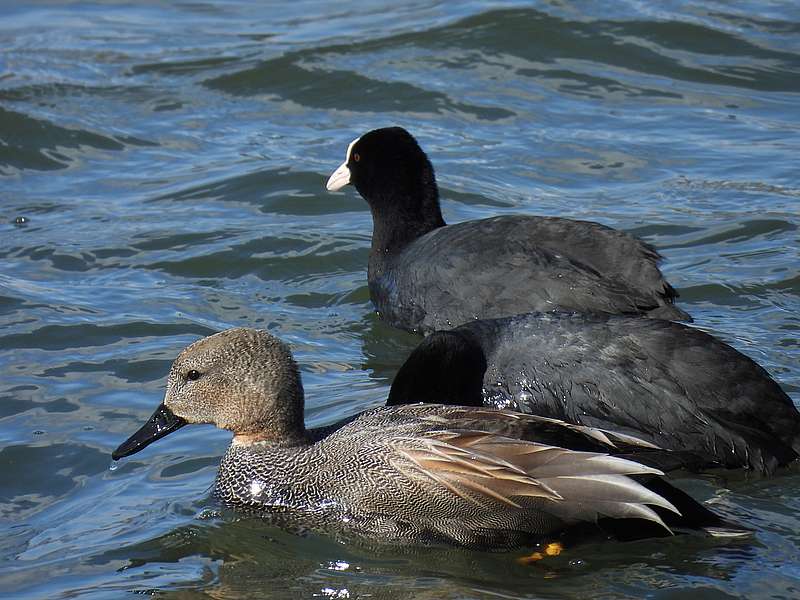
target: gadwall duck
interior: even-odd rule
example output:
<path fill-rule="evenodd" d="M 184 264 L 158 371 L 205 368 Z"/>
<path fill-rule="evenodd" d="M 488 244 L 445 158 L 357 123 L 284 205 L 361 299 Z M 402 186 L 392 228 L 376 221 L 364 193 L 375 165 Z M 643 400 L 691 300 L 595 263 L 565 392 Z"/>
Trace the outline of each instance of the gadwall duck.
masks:
<path fill-rule="evenodd" d="M 373 233 L 368 269 L 370 297 L 382 319 L 396 327 L 425 334 L 438 329 L 448 329 L 475 319 L 494 318 L 555 309 L 642 315 L 663 319 L 692 321 L 689 315 L 672 304 L 677 294 L 657 268 L 661 257 L 654 248 L 631 235 L 593 222 L 550 217 L 511 215 L 446 225 L 442 217 L 433 167 L 413 136 L 399 126 L 370 131 L 348 145 L 345 162 L 328 178 L 327 190 L 336 191 L 351 183 L 370 206 L 373 219 Z"/>
<path fill-rule="evenodd" d="M 183 350 L 170 368 L 165 399 L 148 422 L 112 454 L 114 459 L 128 456 L 188 423 L 209 423 L 234 432 L 233 441 L 222 459 L 216 481 L 216 494 L 224 503 L 249 510 L 289 513 L 311 525 L 338 523 L 352 533 L 396 542 L 457 545 L 485 549 L 505 549 L 528 543 L 584 523 L 625 521 L 637 523 L 639 530 L 651 523 L 664 535 L 670 527 L 701 527 L 710 532 L 731 531 L 724 521 L 659 478 L 660 470 L 595 450 L 620 446 L 648 449 L 650 445 L 628 436 L 564 423 L 557 420 L 483 408 L 425 405 L 379 407 L 340 424 L 316 430 L 304 428 L 304 397 L 299 371 L 287 345 L 264 331 L 238 327 L 199 340 Z M 580 450 L 557 446 L 555 442 L 567 442 Z M 523 433 L 538 442 L 516 439 Z"/>
<path fill-rule="evenodd" d="M 634 317 L 546 313 L 472 322 L 450 331 L 437 332 L 422 341 L 397 373 L 389 397 L 389 406 L 430 400 L 438 403 L 506 408 L 630 434 L 668 450 L 641 458 L 649 464 L 664 469 L 748 468 L 766 474 L 797 459 L 800 452 L 800 414 L 791 399 L 762 367 L 730 346 L 702 331 L 677 323 Z"/>

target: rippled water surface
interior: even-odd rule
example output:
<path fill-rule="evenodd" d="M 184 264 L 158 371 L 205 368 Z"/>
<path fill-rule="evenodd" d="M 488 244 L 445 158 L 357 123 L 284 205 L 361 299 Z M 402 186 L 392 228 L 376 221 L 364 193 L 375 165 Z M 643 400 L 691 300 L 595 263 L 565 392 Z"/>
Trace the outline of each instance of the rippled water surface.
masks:
<path fill-rule="evenodd" d="M 800 476 L 794 470 L 769 479 L 717 476 L 680 482 L 694 494 L 757 529 L 751 543 L 724 544 L 686 537 L 650 542 L 586 545 L 535 567 L 520 567 L 509 555 L 431 549 L 413 551 L 346 545 L 315 535 L 302 537 L 218 510 L 208 494 L 228 434 L 208 427 L 183 430 L 110 470 L 110 451 L 148 417 L 161 398 L 168 365 L 183 345 L 234 324 L 265 327 L 291 343 L 302 366 L 311 425 L 324 424 L 384 401 L 394 372 L 417 339 L 380 324 L 369 305 L 365 272 L 372 223 L 366 205 L 353 190 L 329 195 L 323 185 L 353 138 L 370 128 L 399 123 L 414 132 L 438 169 L 445 217 L 452 222 L 502 213 L 533 213 L 591 219 L 635 233 L 656 245 L 667 258 L 663 269 L 700 327 L 714 333 L 764 365 L 800 402 L 800 176 L 800 10 L 796 2 L 695 2 L 408 3 L 230 2 L 3 2 L 0 9 L 0 593 L 9 598 L 120 598 L 138 591 L 173 598 L 371 597 L 376 598 L 691 598 L 800 597 Z"/>

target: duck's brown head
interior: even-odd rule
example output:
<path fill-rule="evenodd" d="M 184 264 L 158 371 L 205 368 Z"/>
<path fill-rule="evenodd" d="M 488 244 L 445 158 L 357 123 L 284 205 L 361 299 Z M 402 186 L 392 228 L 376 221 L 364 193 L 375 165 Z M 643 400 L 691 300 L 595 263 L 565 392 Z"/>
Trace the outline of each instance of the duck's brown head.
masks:
<path fill-rule="evenodd" d="M 242 443 L 265 440 L 283 441 L 296 439 L 303 436 L 303 390 L 298 368 L 287 345 L 265 331 L 246 328 L 235 328 L 201 339 L 184 349 L 173 363 L 169 373 L 164 401 L 145 425 L 118 448 L 112 455 L 115 460 L 132 454 L 186 424 L 209 423 L 234 432 L 236 440 Z"/>

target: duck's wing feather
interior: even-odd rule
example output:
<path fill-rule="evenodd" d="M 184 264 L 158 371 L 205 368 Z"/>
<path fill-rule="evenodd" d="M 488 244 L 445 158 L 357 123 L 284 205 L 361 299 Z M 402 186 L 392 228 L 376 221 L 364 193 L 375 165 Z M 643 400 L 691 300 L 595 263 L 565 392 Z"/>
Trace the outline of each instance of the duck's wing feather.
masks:
<path fill-rule="evenodd" d="M 510 438 L 537 441 L 559 446 L 565 446 L 575 449 L 605 452 L 627 449 L 634 450 L 661 450 L 657 445 L 633 435 L 602 428 L 576 424 L 555 418 L 500 409 L 434 405 L 409 405 L 398 408 L 418 417 L 421 421 L 456 430 L 479 430 Z"/>
<path fill-rule="evenodd" d="M 538 499 L 537 508 L 553 515 L 566 523 L 593 522 L 600 517 L 623 518 L 638 517 L 666 526 L 651 506 L 659 507 L 678 513 L 677 509 L 667 500 L 638 483 L 631 475 L 659 475 L 660 471 L 636 462 L 599 453 L 575 451 L 543 444 L 518 440 L 479 431 L 459 431 L 443 430 L 429 432 L 422 436 L 395 439 L 392 444 L 401 460 L 395 461 L 395 467 L 409 479 L 426 478 L 438 488 L 434 493 L 450 493 L 461 501 L 488 508 L 498 504 L 521 509 L 530 504 L 528 499 Z"/>

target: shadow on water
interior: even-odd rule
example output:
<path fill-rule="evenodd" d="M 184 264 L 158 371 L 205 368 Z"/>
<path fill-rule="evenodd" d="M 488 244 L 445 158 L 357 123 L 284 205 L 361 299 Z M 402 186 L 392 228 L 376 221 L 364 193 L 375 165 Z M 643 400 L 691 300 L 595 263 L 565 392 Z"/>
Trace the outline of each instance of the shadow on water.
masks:
<path fill-rule="evenodd" d="M 516 561 L 536 548 L 506 553 L 490 553 L 438 547 L 405 547 L 319 536 L 310 532 L 291 532 L 256 517 L 229 517 L 226 522 L 209 522 L 187 525 L 159 537 L 93 556 L 92 564 L 125 562 L 121 569 L 127 577 L 156 572 L 163 563 L 177 563 L 200 555 L 211 559 L 199 580 L 184 584 L 209 597 L 257 598 L 329 596 L 334 597 L 358 597 L 363 594 L 380 597 L 444 597 L 468 590 L 477 594 L 502 594 L 506 597 L 575 597 L 576 589 L 589 593 L 598 580 L 620 579 L 620 569 L 624 567 L 624 580 L 633 589 L 643 589 L 662 579 L 667 586 L 674 561 L 680 561 L 690 578 L 731 579 L 737 562 L 751 559 L 754 555 L 753 542 L 724 543 L 694 536 L 679 536 L 666 540 L 619 543 L 598 540 L 567 549 L 562 555 L 525 566 Z M 180 585 L 165 597 L 183 598 Z M 567 581 L 570 593 L 561 591 Z"/>
<path fill-rule="evenodd" d="M 363 354 L 365 358 L 361 368 L 368 372 L 370 377 L 386 384 L 390 385 L 397 371 L 411 353 L 423 339 L 421 336 L 393 328 L 382 321 L 373 309 L 362 321 L 363 328 L 360 332 L 360 340 Z"/>

